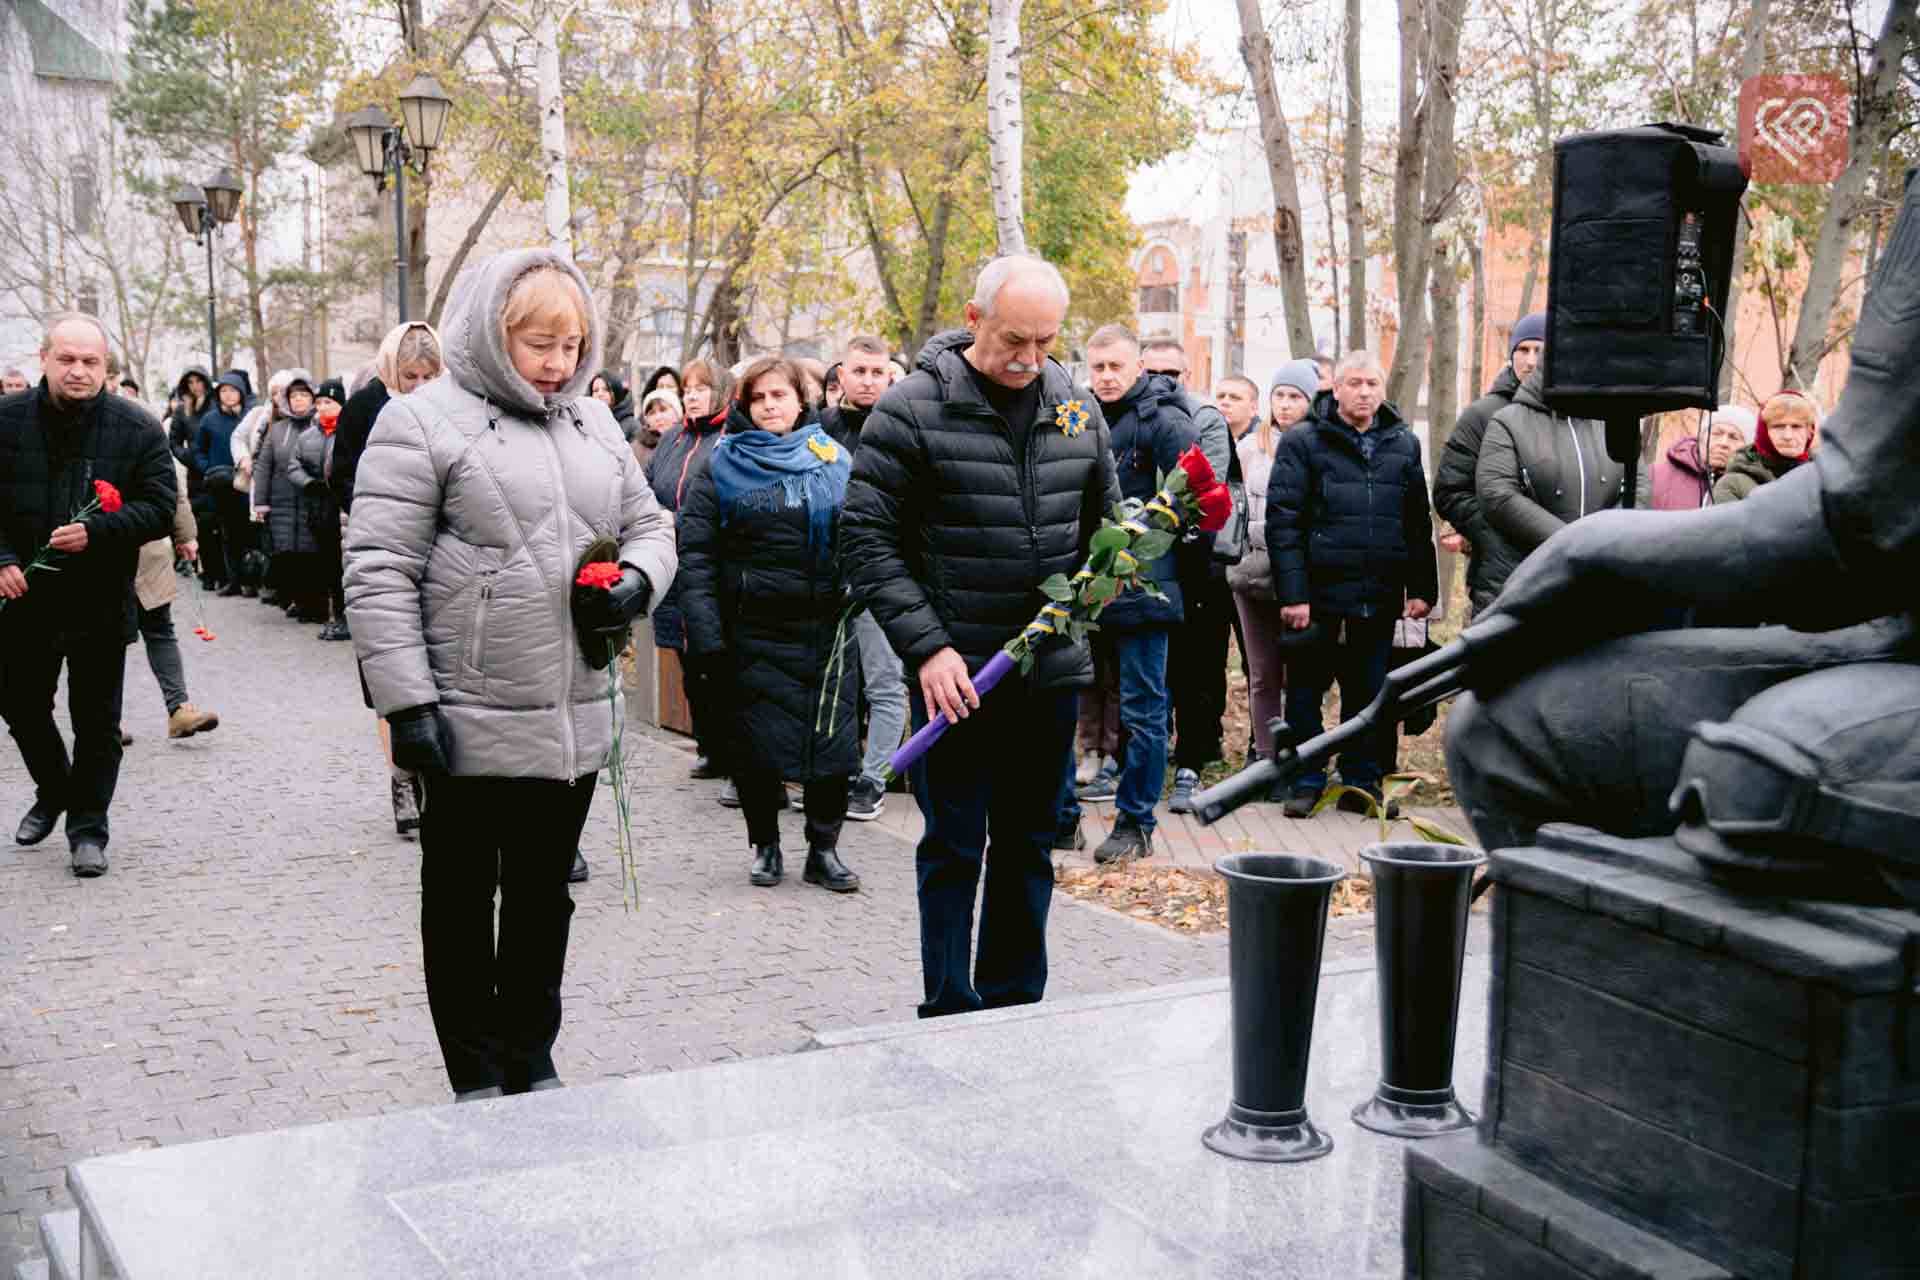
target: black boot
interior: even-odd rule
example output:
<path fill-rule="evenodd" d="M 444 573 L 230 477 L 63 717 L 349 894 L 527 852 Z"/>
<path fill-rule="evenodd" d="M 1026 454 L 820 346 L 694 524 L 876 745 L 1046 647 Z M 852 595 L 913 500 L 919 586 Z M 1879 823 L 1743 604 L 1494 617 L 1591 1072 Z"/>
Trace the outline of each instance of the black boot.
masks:
<path fill-rule="evenodd" d="M 589 879 L 590 871 L 582 853 L 577 848 L 568 878 L 568 883 L 573 884 L 586 883 Z"/>
<path fill-rule="evenodd" d="M 838 893 L 849 893 L 857 891 L 860 886 L 860 878 L 841 861 L 836 848 L 810 849 L 803 874 L 804 881 Z"/>
<path fill-rule="evenodd" d="M 754 860 L 750 874 L 750 883 L 756 886 L 767 887 L 775 885 L 783 878 L 783 854 L 778 844 L 756 846 Z"/>

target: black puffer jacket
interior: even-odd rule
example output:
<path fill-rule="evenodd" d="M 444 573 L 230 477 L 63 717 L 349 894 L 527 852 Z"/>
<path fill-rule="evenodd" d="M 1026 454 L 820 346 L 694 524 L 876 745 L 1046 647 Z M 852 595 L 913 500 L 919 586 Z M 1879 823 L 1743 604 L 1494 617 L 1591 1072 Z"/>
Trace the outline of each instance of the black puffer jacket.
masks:
<path fill-rule="evenodd" d="M 706 418 L 688 421 L 666 434 L 648 462 L 645 473 L 660 506 L 671 512 L 679 512 L 728 420 L 724 411 Z M 677 576 L 674 585 L 653 607 L 651 619 L 656 644 L 680 651 L 687 646 L 686 620 L 681 601 L 683 585 Z"/>
<path fill-rule="evenodd" d="M 838 442 L 851 450 L 857 450 L 863 429 L 872 409 L 862 409 L 844 402 L 840 405 L 827 408 L 820 414 L 820 421 L 823 429 Z"/>
<path fill-rule="evenodd" d="M 1607 456 L 1604 424 L 1592 419 L 1573 419 L 1552 412 L 1542 397 L 1540 372 L 1534 372 L 1519 389 L 1512 404 L 1498 412 L 1487 428 L 1476 469 L 1478 497 L 1486 527 L 1476 547 L 1481 549 L 1482 573 L 1471 594 L 1475 613 L 1489 608 L 1514 570 L 1537 547 L 1566 524 L 1599 510 L 1618 506 L 1623 495 L 1624 468 Z M 1645 505 L 1651 487 L 1642 464 L 1637 491 L 1639 504 Z"/>
<path fill-rule="evenodd" d="M 1052 574 L 1077 572 L 1103 516 L 1119 498 L 1107 428 L 1094 398 L 1053 361 L 1041 374 L 1040 408 L 1033 424 L 1008 424 L 989 406 L 961 355 L 972 339 L 962 330 L 937 335 L 920 351 L 915 372 L 885 392 L 864 425 L 842 520 L 840 559 L 854 595 L 870 609 L 910 671 L 949 644 L 976 670 L 1021 630 L 1045 603 L 1038 584 Z M 1092 681 L 1091 655 L 1086 646 L 1060 643 L 1041 649 L 1033 677 L 1042 688 L 1083 687 Z M 1077 398 L 1089 412 L 1089 426 L 1070 438 L 1055 424 L 1057 405 Z"/>
<path fill-rule="evenodd" d="M 1167 374 L 1144 373 L 1115 403 L 1100 405 L 1108 420 L 1117 479 L 1123 498 L 1146 500 L 1156 495 L 1158 477 L 1174 468 L 1181 453 L 1196 440 L 1197 430 L 1177 382 Z M 1175 625 L 1184 619 L 1182 588 L 1176 569 L 1178 558 L 1172 550 L 1145 566 L 1149 577 L 1161 587 L 1167 598 L 1159 601 L 1142 592 L 1126 592 L 1108 605 L 1100 616 L 1100 626 L 1116 630 L 1134 630 Z"/>
<path fill-rule="evenodd" d="M 1359 433 L 1339 418 L 1331 392 L 1316 396 L 1313 417 L 1283 434 L 1269 480 L 1266 533 L 1280 605 L 1310 604 L 1316 612 L 1355 617 L 1398 616 L 1406 599 L 1436 600 L 1437 578 L 1430 511 L 1419 444 L 1392 404 L 1382 404 L 1371 428 L 1372 458 L 1367 460 Z"/>
<path fill-rule="evenodd" d="M 376 375 L 346 401 L 335 434 L 333 467 L 327 478 L 328 486 L 336 505 L 343 511 L 351 511 L 359 463 L 365 451 L 374 423 L 391 396 L 383 381 Z"/>
<path fill-rule="evenodd" d="M 118 512 L 87 515 L 88 547 L 75 555 L 53 555 L 51 565 L 60 571 L 32 573 L 27 594 L 0 611 L 0 635 L 19 629 L 131 642 L 135 634 L 133 583 L 141 545 L 171 534 L 177 499 L 176 472 L 166 436 L 150 413 L 135 402 L 105 390 L 69 413 L 55 410 L 43 378 L 37 387 L 0 398 L 0 567 L 19 565 L 23 570 L 40 552 L 54 530 L 95 499 L 92 481 L 103 480 L 117 487 L 124 504 Z"/>
<path fill-rule="evenodd" d="M 1481 590 L 1488 530 L 1476 489 L 1476 469 L 1485 433 L 1493 417 L 1509 405 L 1521 384 L 1510 363 L 1500 371 L 1487 393 L 1462 410 L 1436 464 L 1433 486 L 1433 506 L 1472 547 L 1466 578 L 1470 591 Z"/>
<path fill-rule="evenodd" d="M 853 774 L 860 764 L 859 715 L 861 665 L 851 627 L 840 634 L 839 662 L 833 663 L 835 635 L 848 599 L 833 556 L 820 560 L 808 545 L 808 508 L 753 509 L 743 503 L 723 525 L 715 483 L 704 464 L 691 479 L 678 518 L 679 573 L 675 580 L 685 614 L 689 652 L 696 656 L 728 654 L 732 659 L 738 693 L 738 719 L 725 753 L 730 760 L 775 771 L 782 778 L 802 781 Z M 822 685 L 838 691 L 830 719 L 821 714 Z M 753 424 L 736 408 L 728 430 L 750 430 Z"/>

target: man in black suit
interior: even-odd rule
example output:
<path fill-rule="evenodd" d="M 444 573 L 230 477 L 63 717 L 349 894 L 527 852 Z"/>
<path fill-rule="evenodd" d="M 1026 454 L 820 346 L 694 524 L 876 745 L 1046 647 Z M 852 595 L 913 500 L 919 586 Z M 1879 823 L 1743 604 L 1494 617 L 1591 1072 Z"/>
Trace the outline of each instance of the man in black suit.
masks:
<path fill-rule="evenodd" d="M 36 785 L 36 799 L 16 831 L 16 842 L 27 846 L 45 840 L 64 811 L 74 875 L 91 878 L 107 871 L 108 815 L 122 753 L 120 723 L 126 647 L 136 635 L 133 581 L 142 544 L 168 535 L 176 502 L 175 472 L 165 432 L 140 403 L 107 391 L 109 337 L 95 318 L 66 312 L 49 320 L 39 353 L 44 376 L 36 387 L 0 398 L 0 646 L 0 710 Z M 62 665 L 67 669 L 74 744 L 71 759 L 52 715 Z M 96 482 L 114 485 L 120 502 L 75 519 L 96 497 Z M 53 572 L 27 572 L 44 547 Z"/>

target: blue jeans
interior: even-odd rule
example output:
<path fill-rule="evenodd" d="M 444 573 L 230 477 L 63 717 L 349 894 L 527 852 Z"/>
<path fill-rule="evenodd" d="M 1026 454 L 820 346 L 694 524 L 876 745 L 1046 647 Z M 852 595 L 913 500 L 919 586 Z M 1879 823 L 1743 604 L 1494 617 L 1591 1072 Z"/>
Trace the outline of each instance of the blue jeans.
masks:
<path fill-rule="evenodd" d="M 908 701 L 902 662 L 887 640 L 883 630 L 870 613 L 861 612 L 852 623 L 862 669 L 863 686 L 869 709 L 865 754 L 860 773 L 862 779 L 877 786 L 881 783 L 881 771 L 901 744 L 908 719 Z"/>
<path fill-rule="evenodd" d="M 1323 730 L 1322 705 L 1326 691 L 1338 682 L 1343 723 L 1365 708 L 1381 690 L 1388 671 L 1396 617 L 1390 615 L 1368 618 L 1315 615 L 1326 630 L 1330 640 L 1307 651 L 1289 651 L 1285 715 L 1291 745 L 1316 736 Z M 1339 758 L 1340 777 L 1346 785 L 1378 791 L 1383 775 L 1394 760 L 1398 726 L 1389 723 L 1343 752 Z M 1325 768 L 1299 776 L 1294 785 L 1297 790 L 1323 791 L 1329 779 Z M 1344 643 L 1331 643 L 1344 624 Z"/>
<path fill-rule="evenodd" d="M 1125 744 L 1116 802 L 1120 817 L 1150 834 L 1155 827 L 1154 809 L 1164 788 L 1168 756 L 1170 698 L 1167 685 L 1168 629 L 1154 628 L 1113 633 L 1119 674 L 1120 716 Z"/>
<path fill-rule="evenodd" d="M 918 1008 L 921 1018 L 1039 1001 L 1047 979 L 1045 931 L 1053 890 L 1051 848 L 1056 831 L 1060 774 L 1045 761 L 1063 761 L 1072 744 L 1078 700 L 1074 690 L 1036 691 L 1021 677 L 1008 677 L 965 720 L 952 727 L 909 773 L 926 828 L 916 853 L 925 1000 Z M 910 700 L 914 730 L 928 723 L 926 708 L 916 692 Z M 985 861 L 977 951 L 974 955 L 974 905 Z"/>

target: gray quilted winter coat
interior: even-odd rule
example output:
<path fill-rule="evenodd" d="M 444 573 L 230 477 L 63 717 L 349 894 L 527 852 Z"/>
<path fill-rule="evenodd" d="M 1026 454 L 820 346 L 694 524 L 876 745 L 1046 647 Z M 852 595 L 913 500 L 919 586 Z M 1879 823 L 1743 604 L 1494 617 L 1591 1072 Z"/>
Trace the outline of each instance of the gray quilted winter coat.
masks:
<path fill-rule="evenodd" d="M 546 249 L 509 251 L 467 268 L 457 280 L 443 332 L 444 374 L 380 410 L 360 465 L 345 548 L 347 614 L 375 708 L 381 714 L 437 701 L 449 724 L 454 774 L 575 780 L 604 766 L 616 728 L 607 672 L 590 669 L 581 656 L 569 603 L 578 561 L 602 534 L 618 541 L 621 562 L 645 574 L 655 601 L 665 594 L 676 571 L 675 534 L 607 407 L 585 393 L 600 364 L 598 332 L 562 393 L 544 397 L 513 369 L 500 320 L 512 283 L 531 268 L 551 264 L 569 272 L 590 299 L 586 281 L 567 259 Z"/>
<path fill-rule="evenodd" d="M 299 462 L 300 441 L 309 433 L 320 435 L 314 418 L 296 419 L 289 417 L 284 388 L 297 380 L 311 389 L 317 384 L 304 368 L 285 371 L 282 386 L 270 392 L 273 410 L 253 458 L 252 500 L 255 510 L 264 510 L 271 553 L 310 553 L 320 549 L 311 531 L 308 509 L 314 501 L 304 493 L 308 475 Z"/>

